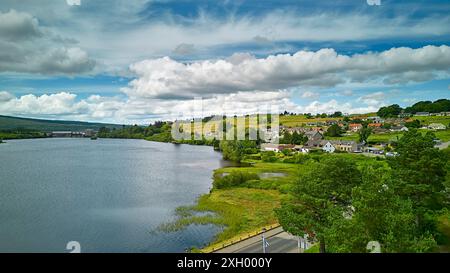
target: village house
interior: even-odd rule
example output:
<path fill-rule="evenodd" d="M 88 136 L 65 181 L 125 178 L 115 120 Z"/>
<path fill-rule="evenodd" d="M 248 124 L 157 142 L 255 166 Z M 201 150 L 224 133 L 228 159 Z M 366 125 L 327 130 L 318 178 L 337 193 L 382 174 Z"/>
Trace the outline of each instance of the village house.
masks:
<path fill-rule="evenodd" d="M 360 151 L 360 147 L 355 141 L 335 140 L 324 140 L 322 141 L 321 142 L 322 150 L 328 153 L 332 153 L 336 151 L 336 150 L 344 152 L 358 152 Z"/>
<path fill-rule="evenodd" d="M 361 147 L 355 141 L 337 140 L 311 140 L 306 143 L 305 147 L 309 148 L 310 149 L 321 149 L 326 152 L 331 153 L 335 152 L 336 150 L 346 152 L 359 152 Z"/>
<path fill-rule="evenodd" d="M 333 125 L 338 123 L 338 121 L 336 120 L 326 120 L 326 124 L 329 125 Z"/>
<path fill-rule="evenodd" d="M 413 116 L 411 113 L 401 113 L 397 116 L 400 118 L 405 118 Z"/>
<path fill-rule="evenodd" d="M 381 134 L 388 133 L 390 130 L 384 128 L 378 127 L 374 128 L 372 130 L 373 135 L 374 134 Z"/>
<path fill-rule="evenodd" d="M 439 112 L 441 113 L 437 113 L 437 116 L 450 116 L 450 112 Z"/>
<path fill-rule="evenodd" d="M 289 144 L 280 144 L 268 143 L 264 143 L 262 144 L 261 145 L 261 151 L 269 151 L 278 152 L 282 151 L 286 149 L 294 149 L 295 147 L 295 145 Z"/>
<path fill-rule="evenodd" d="M 368 117 L 367 120 L 369 120 L 373 123 L 382 123 L 384 122 L 383 119 L 382 119 L 378 116 L 374 116 L 372 117 Z"/>
<path fill-rule="evenodd" d="M 404 132 L 409 130 L 406 126 L 398 125 L 394 126 L 391 126 L 390 131 L 395 132 Z"/>
<path fill-rule="evenodd" d="M 360 146 L 354 141 L 340 140 L 331 141 L 331 143 L 335 146 L 337 150 L 347 152 L 357 152 L 360 150 Z"/>
<path fill-rule="evenodd" d="M 362 150 L 367 153 L 378 154 L 383 154 L 383 151 L 381 149 L 374 147 L 366 147 Z"/>
<path fill-rule="evenodd" d="M 445 130 L 446 128 L 446 126 L 440 123 L 433 123 L 429 124 L 427 128 L 431 130 Z"/>
<path fill-rule="evenodd" d="M 416 112 L 415 115 L 418 116 L 428 116 L 431 114 L 428 112 Z"/>
<path fill-rule="evenodd" d="M 362 129 L 363 126 L 361 124 L 355 123 L 350 123 L 349 126 L 348 125 L 350 131 L 353 132 L 357 132 L 361 129 Z"/>
<path fill-rule="evenodd" d="M 318 131 L 314 131 L 316 130 L 312 131 L 305 132 L 305 136 L 309 139 L 307 140 L 321 140 L 323 139 L 323 135 Z"/>
<path fill-rule="evenodd" d="M 328 153 L 334 153 L 334 152 L 336 149 L 333 144 L 332 145 L 330 141 L 326 141 L 326 143 L 322 146 L 322 150 Z"/>
<path fill-rule="evenodd" d="M 309 131 L 309 128 L 305 127 L 285 127 L 287 128 L 283 128 L 283 132 L 287 132 L 291 134 L 295 133 L 293 132 L 302 133 L 306 133 L 304 132 Z"/>
<path fill-rule="evenodd" d="M 303 145 L 295 145 L 294 150 L 305 154 L 308 153 L 309 153 L 309 149 L 304 147 Z"/>
<path fill-rule="evenodd" d="M 370 123 L 369 122 L 368 127 L 373 128 L 379 128 L 383 125 L 380 123 Z"/>

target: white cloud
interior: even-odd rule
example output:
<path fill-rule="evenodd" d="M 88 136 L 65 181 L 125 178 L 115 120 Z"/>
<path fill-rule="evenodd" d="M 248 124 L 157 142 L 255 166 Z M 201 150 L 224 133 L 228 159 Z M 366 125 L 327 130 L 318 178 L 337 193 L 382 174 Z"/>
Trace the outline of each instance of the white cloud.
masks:
<path fill-rule="evenodd" d="M 241 56 L 235 61 L 225 59 L 201 61 L 187 64 L 175 61 L 168 57 L 141 61 L 130 66 L 130 70 L 137 75 L 136 79 L 130 82 L 129 87 L 122 90 L 131 97 L 156 98 L 191 98 L 197 96 L 210 96 L 216 94 L 224 94 L 242 91 L 266 91 L 290 88 L 299 86 L 306 87 L 329 87 L 344 83 L 383 81 L 387 84 L 425 81 L 437 77 L 437 72 L 448 74 L 450 70 L 450 47 L 444 45 L 439 47 L 435 46 L 426 46 L 418 49 L 404 48 L 394 48 L 378 53 L 357 54 L 352 56 L 342 55 L 331 49 L 322 49 L 316 52 L 306 51 L 299 51 L 292 55 L 288 54 L 272 55 L 265 58 L 259 59 L 248 56 Z"/>

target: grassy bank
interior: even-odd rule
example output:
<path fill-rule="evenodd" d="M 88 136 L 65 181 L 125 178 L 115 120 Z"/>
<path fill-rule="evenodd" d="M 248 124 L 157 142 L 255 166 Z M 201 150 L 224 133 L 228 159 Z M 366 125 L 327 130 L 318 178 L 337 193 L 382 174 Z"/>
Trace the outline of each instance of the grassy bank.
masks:
<path fill-rule="evenodd" d="M 167 232 L 176 231 L 192 224 L 213 224 L 225 227 L 222 232 L 218 234 L 212 244 L 223 242 L 237 235 L 251 232 L 261 227 L 277 223 L 273 209 L 279 206 L 284 195 L 276 190 L 266 190 L 246 188 L 231 188 L 227 189 L 214 190 L 209 194 L 202 195 L 194 206 L 181 207 L 176 210 L 178 218 L 175 222 L 168 223 L 161 226 L 159 230 Z"/>
<path fill-rule="evenodd" d="M 177 220 L 160 226 L 160 231 L 171 232 L 180 230 L 191 224 L 212 224 L 223 226 L 222 230 L 209 245 L 204 247 L 201 251 L 207 252 L 243 238 L 256 235 L 264 227 L 274 226 L 278 224 L 274 211 L 288 195 L 286 193 L 299 174 L 305 170 L 305 165 L 300 163 L 287 163 L 277 162 L 269 163 L 258 160 L 245 160 L 250 166 L 243 167 L 228 167 L 215 170 L 213 177 L 214 183 L 233 173 L 245 173 L 254 174 L 261 178 L 242 182 L 241 184 L 222 188 L 213 187 L 211 193 L 200 196 L 194 206 L 179 207 L 176 211 Z M 352 157 L 361 165 L 380 160 L 354 154 L 336 154 L 333 156 Z M 325 153 L 314 157 L 330 156 Z M 287 157 L 278 160 L 287 159 Z"/>

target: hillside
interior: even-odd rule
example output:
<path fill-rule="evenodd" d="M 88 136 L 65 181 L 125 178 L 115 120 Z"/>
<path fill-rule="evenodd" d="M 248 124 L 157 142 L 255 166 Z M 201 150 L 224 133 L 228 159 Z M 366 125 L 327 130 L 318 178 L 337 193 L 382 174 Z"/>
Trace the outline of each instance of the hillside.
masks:
<path fill-rule="evenodd" d="M 41 131 L 45 132 L 56 131 L 82 131 L 87 129 L 91 129 L 98 130 L 102 127 L 115 128 L 122 128 L 122 125 L 110 124 L 98 123 L 94 123 L 75 121 L 48 120 L 35 119 L 29 118 L 24 118 L 5 116 L 0 116 L 0 131 L 5 130 L 12 130 L 20 128 L 21 129 Z"/>

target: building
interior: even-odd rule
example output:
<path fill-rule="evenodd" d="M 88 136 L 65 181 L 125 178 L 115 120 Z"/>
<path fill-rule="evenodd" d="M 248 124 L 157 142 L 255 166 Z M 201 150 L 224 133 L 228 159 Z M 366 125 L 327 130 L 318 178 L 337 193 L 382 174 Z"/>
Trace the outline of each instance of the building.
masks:
<path fill-rule="evenodd" d="M 354 123 L 350 123 L 348 126 L 350 131 L 353 132 L 357 132 L 361 129 L 363 128 L 362 124 Z"/>
<path fill-rule="evenodd" d="M 72 137 L 72 132 L 70 131 L 54 131 L 49 135 L 52 137 Z"/>
<path fill-rule="evenodd" d="M 331 153 L 335 152 L 336 150 L 344 152 L 359 152 L 361 148 L 355 141 L 339 140 L 309 140 L 305 146 L 306 147 L 312 149 L 321 149 L 326 152 Z"/>
<path fill-rule="evenodd" d="M 309 153 L 309 149 L 304 147 L 303 145 L 295 145 L 294 150 L 299 151 L 297 152 L 305 153 L 303 154 Z"/>
<path fill-rule="evenodd" d="M 87 137 L 92 137 L 96 135 L 96 132 L 92 129 L 86 129 L 84 132 L 84 136 Z"/>
<path fill-rule="evenodd" d="M 428 112 L 416 112 L 415 115 L 418 116 L 428 116 L 431 114 Z"/>
<path fill-rule="evenodd" d="M 367 120 L 369 120 L 373 123 L 383 123 L 384 121 L 378 116 L 371 116 L 373 117 L 368 117 Z"/>
<path fill-rule="evenodd" d="M 390 131 L 395 132 L 402 132 L 409 131 L 409 129 L 405 126 L 397 125 L 399 126 L 391 126 Z"/>
<path fill-rule="evenodd" d="M 384 128 L 378 127 L 377 127 L 373 129 L 372 132 L 374 134 L 381 134 L 388 133 L 389 131 L 389 130 Z"/>
<path fill-rule="evenodd" d="M 336 120 L 326 120 L 326 124 L 329 125 L 339 124 L 338 123 L 338 121 Z"/>
<path fill-rule="evenodd" d="M 401 113 L 397 116 L 400 118 L 405 118 L 413 116 L 411 113 Z"/>
<path fill-rule="evenodd" d="M 354 141 L 338 140 L 334 140 L 336 141 L 331 141 L 331 142 L 335 147 L 337 150 L 345 152 L 357 152 L 360 150 L 360 146 Z"/>
<path fill-rule="evenodd" d="M 294 149 L 295 147 L 295 145 L 289 144 L 278 144 L 268 143 L 265 143 L 261 144 L 261 151 L 268 151 L 279 152 L 286 149 Z"/>
<path fill-rule="evenodd" d="M 363 151 L 367 153 L 378 154 L 383 154 L 383 151 L 381 149 L 373 147 L 366 147 L 362 150 L 365 150 Z"/>
<path fill-rule="evenodd" d="M 330 142 L 332 141 L 326 141 L 326 143 L 322 146 L 322 150 L 328 153 L 334 153 L 334 152 L 336 149 L 332 143 Z"/>
<path fill-rule="evenodd" d="M 379 128 L 383 125 L 380 123 L 370 123 L 369 122 L 368 127 L 373 128 Z"/>
<path fill-rule="evenodd" d="M 446 128 L 446 126 L 440 123 L 433 123 L 429 124 L 427 128 L 431 130 L 445 130 Z"/>
<path fill-rule="evenodd" d="M 312 131 L 308 131 L 304 133 L 305 135 L 308 139 L 309 140 L 321 140 L 323 139 L 323 135 L 319 132 L 314 130 Z"/>

